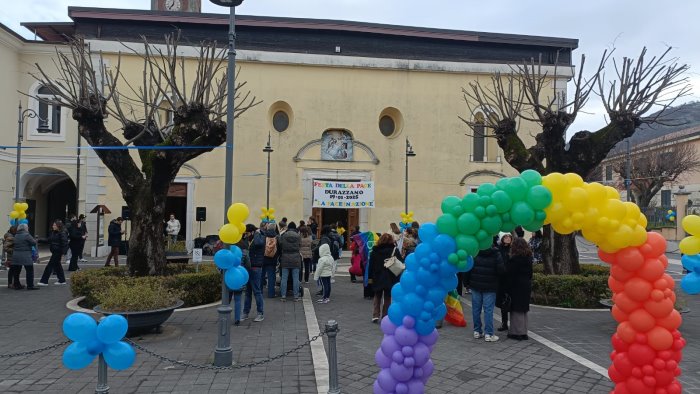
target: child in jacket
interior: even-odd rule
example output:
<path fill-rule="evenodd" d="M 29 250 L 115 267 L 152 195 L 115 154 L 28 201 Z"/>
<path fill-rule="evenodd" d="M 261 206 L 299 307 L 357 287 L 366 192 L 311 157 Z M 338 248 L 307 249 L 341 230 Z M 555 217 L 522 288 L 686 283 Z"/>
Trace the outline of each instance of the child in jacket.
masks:
<path fill-rule="evenodd" d="M 320 279 L 322 287 L 322 298 L 317 301 L 319 303 L 327 303 L 330 301 L 331 283 L 331 279 L 333 272 L 334 259 L 333 259 L 330 248 L 328 244 L 322 244 L 319 249 L 319 260 L 314 275 L 314 279 L 318 281 Z"/>

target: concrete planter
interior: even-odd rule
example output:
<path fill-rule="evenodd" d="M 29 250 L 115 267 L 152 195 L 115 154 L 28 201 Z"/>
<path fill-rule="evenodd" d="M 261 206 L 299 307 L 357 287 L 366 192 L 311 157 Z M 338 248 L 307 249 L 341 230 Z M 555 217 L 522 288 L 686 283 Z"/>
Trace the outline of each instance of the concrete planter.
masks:
<path fill-rule="evenodd" d="M 114 312 L 103 310 L 100 305 L 93 307 L 94 311 L 106 316 L 115 314 L 124 316 L 127 319 L 129 328 L 128 335 L 130 335 L 149 332 L 155 329 L 157 333 L 160 333 L 162 324 L 165 323 L 175 310 L 184 304 L 183 300 L 178 300 L 174 306 L 157 310 L 130 312 Z"/>

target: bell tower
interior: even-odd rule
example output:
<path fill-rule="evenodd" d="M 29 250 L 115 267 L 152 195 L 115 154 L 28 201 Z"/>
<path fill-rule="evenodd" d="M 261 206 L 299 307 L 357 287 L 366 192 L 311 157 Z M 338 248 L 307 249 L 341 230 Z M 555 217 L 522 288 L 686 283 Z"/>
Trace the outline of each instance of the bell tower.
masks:
<path fill-rule="evenodd" d="M 181 12 L 186 12 L 201 13 L 201 0 L 151 0 L 151 10 L 158 11 Z"/>

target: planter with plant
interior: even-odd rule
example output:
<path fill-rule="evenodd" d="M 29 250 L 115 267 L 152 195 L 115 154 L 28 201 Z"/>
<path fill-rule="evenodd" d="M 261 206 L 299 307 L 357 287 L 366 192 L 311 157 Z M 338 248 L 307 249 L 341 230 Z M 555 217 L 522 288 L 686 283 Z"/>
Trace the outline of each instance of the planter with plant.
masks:
<path fill-rule="evenodd" d="M 189 254 L 186 247 L 185 241 L 177 241 L 167 246 L 165 253 L 167 262 L 170 263 L 180 263 L 185 264 L 189 262 Z"/>
<path fill-rule="evenodd" d="M 601 308 L 600 300 L 610 298 L 611 294 L 608 286 L 609 266 L 586 264 L 581 264 L 579 275 L 544 275 L 542 265 L 533 266 L 532 303 L 540 305 L 569 308 Z"/>

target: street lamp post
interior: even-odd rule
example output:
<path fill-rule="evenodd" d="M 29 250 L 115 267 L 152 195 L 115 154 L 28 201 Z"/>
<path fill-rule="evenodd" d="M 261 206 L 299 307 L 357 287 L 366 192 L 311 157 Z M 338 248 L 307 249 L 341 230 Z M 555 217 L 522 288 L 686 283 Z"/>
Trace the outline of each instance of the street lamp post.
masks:
<path fill-rule="evenodd" d="M 269 195 L 270 197 L 270 154 L 274 151 L 271 146 L 271 137 L 269 132 L 268 137 L 267 145 L 264 147 L 263 152 L 267 153 L 267 174 L 266 197 L 266 209 L 269 210 L 270 208 Z"/>
<path fill-rule="evenodd" d="M 225 192 L 224 223 L 226 223 L 226 212 L 232 201 L 233 155 L 234 134 L 235 60 L 236 55 L 235 46 L 235 7 L 241 5 L 244 0 L 209 0 L 214 4 L 230 8 L 229 19 L 228 47 L 227 84 L 227 127 L 225 173 Z M 232 349 L 230 343 L 230 317 L 232 310 L 229 300 L 227 288 L 222 274 L 221 283 L 222 299 L 221 306 L 217 309 L 219 316 L 219 329 L 217 346 L 215 350 L 214 361 L 214 366 L 232 366 Z"/>
<path fill-rule="evenodd" d="M 626 163 L 626 174 L 625 178 L 626 194 L 626 200 L 631 202 L 631 159 L 630 146 L 630 142 L 629 137 L 626 142 L 627 146 Z"/>
<path fill-rule="evenodd" d="M 38 118 L 40 123 L 39 126 L 39 131 L 49 131 L 47 120 L 41 118 L 34 109 L 23 109 L 20 100 L 18 107 L 18 127 L 17 140 L 16 163 L 15 195 L 15 202 L 20 202 L 20 185 L 21 153 L 23 137 L 24 121 L 29 118 Z"/>
<path fill-rule="evenodd" d="M 408 165 L 409 161 L 409 157 L 415 157 L 416 153 L 413 150 L 413 148 L 407 137 L 406 139 L 406 152 L 405 175 L 405 208 L 404 212 L 408 214 L 408 179 L 409 167 Z"/>

